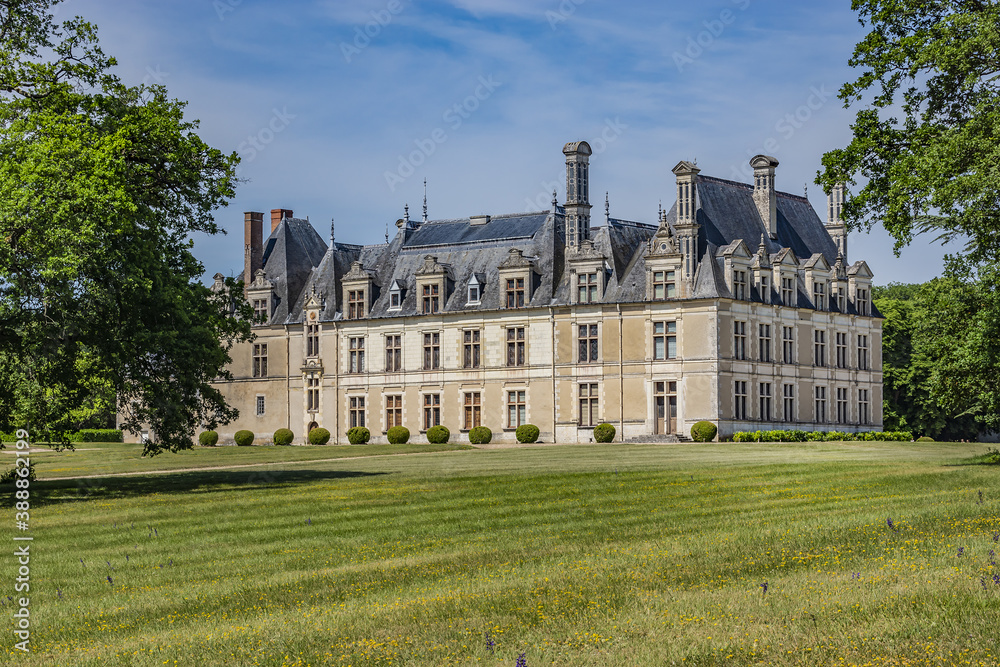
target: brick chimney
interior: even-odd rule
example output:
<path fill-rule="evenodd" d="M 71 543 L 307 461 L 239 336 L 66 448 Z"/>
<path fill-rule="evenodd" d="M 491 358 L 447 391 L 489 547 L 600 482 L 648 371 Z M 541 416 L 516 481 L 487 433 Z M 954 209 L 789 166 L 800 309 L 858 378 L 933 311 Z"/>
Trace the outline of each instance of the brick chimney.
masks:
<path fill-rule="evenodd" d="M 255 273 L 262 268 L 262 257 L 263 243 L 262 234 L 263 212 L 245 212 L 245 261 L 244 282 L 245 288 L 253 281 Z"/>
<path fill-rule="evenodd" d="M 779 163 L 776 158 L 764 155 L 758 155 L 751 159 L 750 164 L 754 170 L 754 185 L 753 198 L 759 212 L 763 226 L 771 239 L 777 239 L 777 222 L 775 176 L 775 169 Z"/>
<path fill-rule="evenodd" d="M 283 218 L 293 218 L 293 211 L 286 209 L 271 209 L 271 232 L 273 233 L 280 223 Z"/>

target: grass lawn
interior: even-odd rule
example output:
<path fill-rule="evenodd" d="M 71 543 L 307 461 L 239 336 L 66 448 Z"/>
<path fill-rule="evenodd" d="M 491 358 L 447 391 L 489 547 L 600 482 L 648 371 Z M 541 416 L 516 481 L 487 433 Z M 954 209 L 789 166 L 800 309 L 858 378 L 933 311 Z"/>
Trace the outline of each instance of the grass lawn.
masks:
<path fill-rule="evenodd" d="M 32 493 L 31 599 L 32 653 L 15 653 L 11 632 L 3 633 L 0 649 L 16 665 L 412 665 L 513 665 L 523 651 L 527 665 L 596 666 L 677 665 L 997 665 L 1000 610 L 1000 466 L 958 466 L 956 461 L 985 452 L 984 445 L 925 443 L 808 443 L 775 445 L 731 444 L 693 445 L 591 445 L 431 452 L 427 447 L 290 447 L 201 449 L 142 461 L 130 444 L 39 455 Z M 17 562 L 11 555 L 0 558 L 0 596 L 9 619 Z M 6 490 L 0 533 L 10 548 L 15 516 Z M 101 479 L 56 479 L 113 472 L 145 474 Z M 160 474 L 153 471 L 228 468 Z"/>

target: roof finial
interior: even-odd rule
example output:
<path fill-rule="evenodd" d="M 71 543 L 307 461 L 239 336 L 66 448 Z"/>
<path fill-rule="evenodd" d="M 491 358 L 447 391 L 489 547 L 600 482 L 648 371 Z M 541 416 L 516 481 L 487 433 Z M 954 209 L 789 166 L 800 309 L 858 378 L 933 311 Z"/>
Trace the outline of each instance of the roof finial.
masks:
<path fill-rule="evenodd" d="M 557 193 L 555 189 L 554 189 L 552 193 L 552 198 L 551 203 L 553 211 L 555 211 L 558 205 Z"/>
<path fill-rule="evenodd" d="M 424 185 L 423 211 L 422 221 L 426 223 L 428 220 L 427 190 L 427 179 L 425 178 L 423 183 Z"/>
<path fill-rule="evenodd" d="M 807 199 L 808 197 L 808 183 L 807 181 L 804 185 L 804 195 Z"/>
<path fill-rule="evenodd" d="M 334 245 L 335 237 L 335 219 L 331 216 L 330 235 L 330 243 L 331 249 Z"/>
<path fill-rule="evenodd" d="M 606 214 L 606 224 L 610 224 L 610 211 L 609 194 L 606 190 L 605 212 Z"/>
<path fill-rule="evenodd" d="M 405 212 L 404 219 L 407 224 L 408 223 L 410 222 L 409 211 L 408 202 L 404 207 L 404 214 Z"/>
<path fill-rule="evenodd" d="M 388 226 L 388 222 L 386 220 L 385 227 L 385 241 L 387 245 L 389 242 Z"/>

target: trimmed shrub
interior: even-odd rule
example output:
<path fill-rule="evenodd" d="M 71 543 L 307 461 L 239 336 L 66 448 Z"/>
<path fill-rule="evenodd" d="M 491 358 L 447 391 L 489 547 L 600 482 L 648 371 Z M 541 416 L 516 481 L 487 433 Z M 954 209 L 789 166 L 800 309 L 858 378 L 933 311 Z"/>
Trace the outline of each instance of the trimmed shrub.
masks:
<path fill-rule="evenodd" d="M 772 431 L 749 431 L 733 433 L 732 442 L 811 442 L 834 441 L 856 442 L 893 441 L 906 442 L 912 440 L 912 434 L 906 431 L 896 432 L 863 432 L 857 433 L 813 431 L 807 432 L 799 430 L 786 431 L 781 429 Z"/>
<path fill-rule="evenodd" d="M 328 429 L 320 427 L 311 430 L 308 435 L 309 442 L 314 445 L 325 445 L 329 442 L 331 435 Z"/>
<path fill-rule="evenodd" d="M 614 440 L 616 433 L 615 427 L 608 423 L 603 423 L 594 428 L 594 438 L 596 442 L 603 443 L 610 443 Z"/>
<path fill-rule="evenodd" d="M 427 430 L 426 435 L 429 443 L 434 444 L 443 444 L 447 443 L 450 436 L 450 431 L 445 427 L 440 425 L 436 425 Z"/>
<path fill-rule="evenodd" d="M 69 438 L 71 442 L 79 442 L 92 443 L 96 442 L 105 443 L 123 443 L 123 431 L 116 429 L 82 429 Z"/>
<path fill-rule="evenodd" d="M 255 434 L 251 431 L 247 430 L 239 430 L 233 435 L 237 446 L 251 446 L 255 438 Z"/>
<path fill-rule="evenodd" d="M 291 445 L 294 439 L 294 434 L 290 429 L 282 428 L 275 431 L 273 435 L 274 445 L 284 446 Z"/>
<path fill-rule="evenodd" d="M 200 446 L 209 447 L 215 446 L 218 443 L 219 435 L 216 431 L 205 431 L 200 433 L 198 438 Z"/>
<path fill-rule="evenodd" d="M 0 476 L 0 484 L 11 483 L 19 479 L 26 479 L 30 481 L 36 481 L 35 465 L 33 462 L 29 462 L 28 468 L 21 467 L 20 470 L 27 470 L 27 477 L 22 477 L 19 473 L 19 468 L 16 466 L 10 469 L 1 475 Z"/>
<path fill-rule="evenodd" d="M 481 426 L 470 429 L 469 436 L 470 443 L 474 445 L 490 443 L 492 438 L 492 432 L 488 427 Z"/>
<path fill-rule="evenodd" d="M 352 427 L 347 432 L 347 436 L 350 443 L 354 445 L 365 444 L 370 440 L 371 435 L 369 429 L 365 427 Z"/>
<path fill-rule="evenodd" d="M 390 444 L 405 444 L 408 442 L 410 435 L 410 431 L 405 427 L 399 426 L 395 426 L 388 429 L 387 434 L 387 439 Z"/>
<path fill-rule="evenodd" d="M 692 439 L 697 442 L 710 442 L 716 437 L 718 430 L 714 424 L 708 421 L 700 421 L 692 426 L 691 433 Z"/>
<path fill-rule="evenodd" d="M 916 442 L 934 442 L 934 439 L 928 436 L 923 436 L 919 438 L 917 438 Z"/>
<path fill-rule="evenodd" d="M 532 424 L 523 424 L 516 429 L 515 435 L 518 442 L 524 444 L 536 443 L 540 435 L 540 431 L 538 427 Z"/>

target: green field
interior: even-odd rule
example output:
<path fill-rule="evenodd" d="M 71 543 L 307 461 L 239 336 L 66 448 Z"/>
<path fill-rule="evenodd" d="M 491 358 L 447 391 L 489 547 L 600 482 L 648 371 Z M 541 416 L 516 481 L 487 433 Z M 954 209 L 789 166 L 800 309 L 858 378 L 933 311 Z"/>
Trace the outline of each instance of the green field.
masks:
<path fill-rule="evenodd" d="M 17 665 L 513 665 L 523 651 L 528 666 L 741 665 L 997 665 L 1000 609 L 1000 571 L 991 550 L 1000 552 L 1000 467 L 954 465 L 986 446 L 930 443 L 810 443 L 806 444 L 602 445 L 427 452 L 426 447 L 358 447 L 214 448 L 140 459 L 133 445 L 102 445 L 36 456 L 39 480 L 32 485 L 31 654 L 15 652 L 10 631 L 0 641 L 0 651 Z M 11 555 L 0 558 L 0 589 L 8 618 L 17 564 Z M 4 492 L 3 530 L 8 547 L 15 532 L 9 492 Z M 141 475 L 81 479 L 73 476 L 129 472 Z"/>

